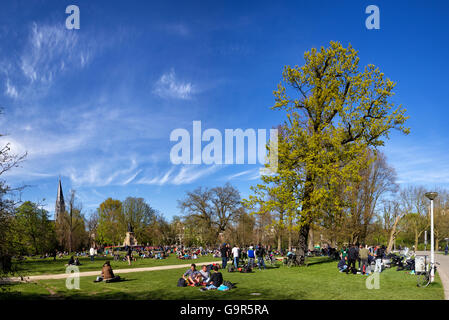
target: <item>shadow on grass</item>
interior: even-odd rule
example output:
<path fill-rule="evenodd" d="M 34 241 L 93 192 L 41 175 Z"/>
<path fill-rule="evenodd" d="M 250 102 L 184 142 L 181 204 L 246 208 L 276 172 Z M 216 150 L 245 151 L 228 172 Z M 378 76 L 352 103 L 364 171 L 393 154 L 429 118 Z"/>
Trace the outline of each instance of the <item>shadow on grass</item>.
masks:
<path fill-rule="evenodd" d="M 333 262 L 338 263 L 338 261 L 331 259 L 333 258 L 325 257 L 318 257 L 322 259 L 309 261 L 307 263 L 308 266 L 317 265 L 325 263 L 331 263 Z"/>

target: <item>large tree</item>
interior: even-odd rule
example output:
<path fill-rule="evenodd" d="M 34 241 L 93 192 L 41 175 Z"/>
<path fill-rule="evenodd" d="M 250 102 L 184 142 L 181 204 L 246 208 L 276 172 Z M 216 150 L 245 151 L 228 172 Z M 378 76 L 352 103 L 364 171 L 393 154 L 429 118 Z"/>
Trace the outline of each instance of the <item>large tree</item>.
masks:
<path fill-rule="evenodd" d="M 191 192 L 187 192 L 186 198 L 178 202 L 180 208 L 188 222 L 193 223 L 197 223 L 196 228 L 202 230 L 201 238 L 208 243 L 219 243 L 219 235 L 224 233 L 231 224 L 244 210 L 241 203 L 240 192 L 234 187 L 228 183 L 224 186 L 207 189 L 198 188 Z"/>
<path fill-rule="evenodd" d="M 342 205 L 338 200 L 337 194 L 342 191 L 347 192 L 352 186 L 346 182 L 360 180 L 360 170 L 367 165 L 365 161 L 368 149 L 382 146 L 391 129 L 397 129 L 406 134 L 410 131 L 404 126 L 406 120 L 405 109 L 390 102 L 395 83 L 389 79 L 374 65 L 370 64 L 360 70 L 358 54 L 350 45 L 345 49 L 339 42 L 331 42 L 329 47 L 318 50 L 314 48 L 304 54 L 305 64 L 301 66 L 285 66 L 283 73 L 283 81 L 274 92 L 276 102 L 273 109 L 286 111 L 287 119 L 283 125 L 283 134 L 278 137 L 278 169 L 276 174 L 262 176 L 265 185 L 275 185 L 284 184 L 290 200 L 290 207 L 299 218 L 299 250 L 298 259 L 302 262 L 307 249 L 309 229 L 313 222 L 322 218 L 323 214 L 337 212 Z M 277 151 L 269 149 L 270 154 Z"/>

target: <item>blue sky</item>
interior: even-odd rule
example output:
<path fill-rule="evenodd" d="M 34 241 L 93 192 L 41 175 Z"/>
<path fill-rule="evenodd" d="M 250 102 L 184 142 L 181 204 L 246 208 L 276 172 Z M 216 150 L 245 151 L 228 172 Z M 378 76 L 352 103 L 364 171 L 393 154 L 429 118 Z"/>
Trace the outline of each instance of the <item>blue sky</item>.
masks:
<path fill-rule="evenodd" d="M 280 81 L 283 65 L 303 64 L 303 52 L 313 47 L 326 46 L 331 39 L 352 45 L 359 53 L 361 66 L 372 62 L 397 84 L 394 100 L 407 108 L 411 133 L 407 137 L 394 132 L 383 150 L 397 171 L 399 183 L 443 187 L 449 185 L 448 125 L 448 57 L 449 5 L 447 1 L 296 1 L 275 3 L 263 1 L 16 1 L 2 2 L 0 13 L 0 105 L 4 113 L 0 118 L 1 143 L 10 142 L 15 153 L 28 152 L 27 160 L 18 168 L 4 176 L 12 186 L 29 185 L 22 194 L 22 200 L 44 201 L 48 210 L 53 213 L 59 175 L 66 195 L 71 188 L 76 189 L 85 213 L 89 215 L 107 196 L 123 200 L 128 196 L 142 197 L 169 218 L 178 214 L 177 201 L 188 191 L 200 186 L 214 187 L 229 182 L 238 187 L 244 197 L 250 193 L 249 187 L 257 182 L 259 165 L 199 166 L 170 164 L 169 153 L 174 143 L 169 141 L 170 132 L 178 127 L 192 131 L 192 121 L 201 120 L 203 128 L 230 129 L 242 128 L 269 129 L 284 120 L 284 113 L 269 110 L 274 101 L 272 92 Z M 80 30 L 67 30 L 65 8 L 71 4 L 79 5 L 81 19 Z M 380 9 L 380 30 L 367 30 L 365 7 L 375 3 Z"/>

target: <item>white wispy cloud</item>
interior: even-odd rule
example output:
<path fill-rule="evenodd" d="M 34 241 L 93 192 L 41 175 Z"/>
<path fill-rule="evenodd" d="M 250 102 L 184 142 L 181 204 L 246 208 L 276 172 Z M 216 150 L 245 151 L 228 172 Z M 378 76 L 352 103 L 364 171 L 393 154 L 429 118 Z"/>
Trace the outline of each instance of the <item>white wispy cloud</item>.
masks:
<path fill-rule="evenodd" d="M 7 78 L 6 85 L 5 94 L 8 96 L 12 98 L 17 98 L 18 96 L 18 92 L 15 86 L 11 84 L 10 80 L 8 79 Z"/>
<path fill-rule="evenodd" d="M 129 168 L 123 168 L 123 159 L 112 159 L 95 162 L 90 164 L 84 169 L 79 167 L 73 168 L 69 168 L 67 171 L 73 186 L 98 186 L 119 185 L 123 185 L 128 183 L 134 179 L 138 175 L 140 170 L 137 170 L 138 165 L 136 159 L 131 159 Z"/>
<path fill-rule="evenodd" d="M 20 67 L 24 75 L 32 82 L 38 81 L 45 83 L 51 83 L 59 73 L 68 68 L 75 67 L 84 67 L 89 61 L 90 53 L 86 46 L 81 42 L 77 33 L 66 29 L 64 25 L 41 25 L 34 23 L 31 28 L 31 30 L 27 45 L 20 58 Z"/>
<path fill-rule="evenodd" d="M 193 182 L 203 177 L 205 177 L 217 171 L 221 167 L 217 165 L 203 167 L 199 165 L 189 165 L 185 166 L 173 166 L 163 174 L 151 178 L 143 177 L 135 182 L 139 184 L 154 185 L 164 185 L 168 184 L 177 185 L 188 184 Z"/>
<path fill-rule="evenodd" d="M 153 89 L 153 93 L 163 98 L 184 99 L 190 99 L 194 91 L 194 87 L 192 83 L 188 82 L 182 82 L 177 80 L 175 71 L 172 69 L 168 72 L 163 74 L 155 84 Z"/>
<path fill-rule="evenodd" d="M 28 102 L 34 98 L 45 96 L 56 80 L 65 74 L 85 68 L 92 60 L 98 43 L 86 37 L 82 37 L 76 32 L 66 29 L 65 25 L 61 24 L 44 24 L 35 22 L 26 28 L 28 35 L 23 43 L 22 47 L 17 48 L 17 53 L 10 55 L 6 55 L 6 53 L 0 55 L 0 74 L 3 74 L 4 95 L 10 98 L 17 99 Z"/>

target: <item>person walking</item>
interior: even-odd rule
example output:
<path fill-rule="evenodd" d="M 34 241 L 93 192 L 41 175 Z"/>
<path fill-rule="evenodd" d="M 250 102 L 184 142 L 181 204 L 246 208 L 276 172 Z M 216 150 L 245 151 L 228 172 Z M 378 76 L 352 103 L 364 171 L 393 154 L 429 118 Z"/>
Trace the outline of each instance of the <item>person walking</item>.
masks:
<path fill-rule="evenodd" d="M 127 256 L 128 264 L 131 265 L 132 253 L 133 250 L 131 246 L 127 246 L 126 248 L 126 252 Z"/>
<path fill-rule="evenodd" d="M 224 243 L 220 249 L 221 256 L 222 260 L 222 268 L 225 269 L 227 265 L 228 255 L 228 248 L 226 247 L 226 243 Z"/>
<path fill-rule="evenodd" d="M 445 249 L 445 255 L 448 255 L 449 248 L 448 244 L 446 244 Z"/>

